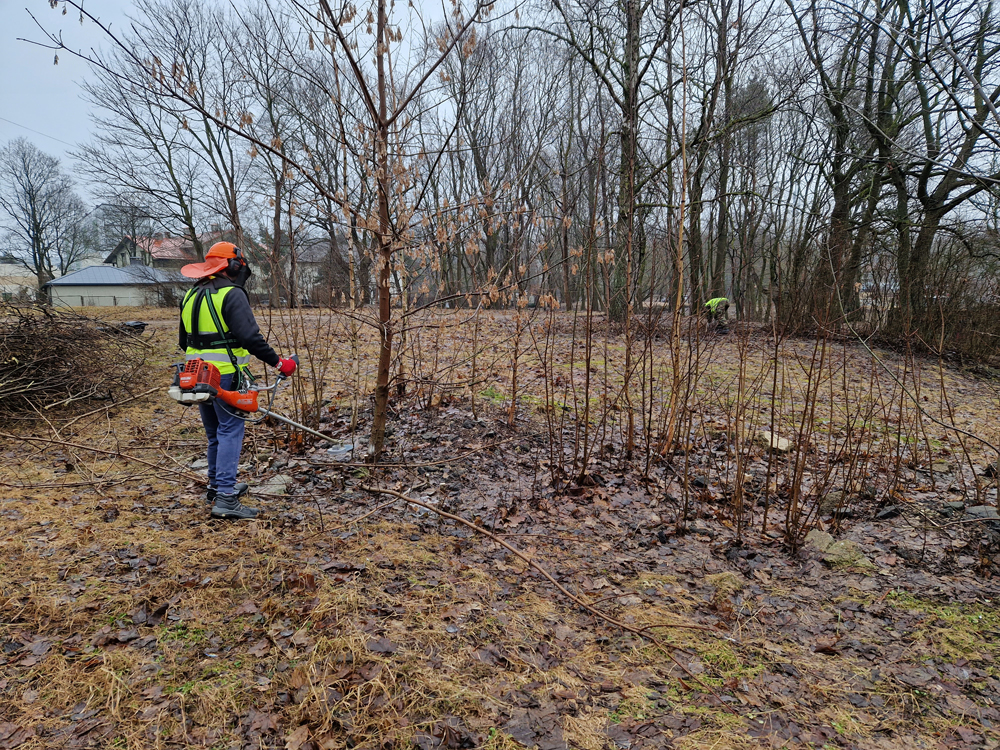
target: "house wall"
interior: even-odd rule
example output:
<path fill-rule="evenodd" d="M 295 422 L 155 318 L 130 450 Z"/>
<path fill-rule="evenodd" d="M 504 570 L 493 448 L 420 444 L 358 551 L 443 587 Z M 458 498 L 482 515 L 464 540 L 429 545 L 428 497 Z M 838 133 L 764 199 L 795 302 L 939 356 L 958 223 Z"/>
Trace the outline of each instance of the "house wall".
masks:
<path fill-rule="evenodd" d="M 112 258 L 104 261 L 118 268 L 127 268 L 131 265 L 132 251 L 132 246 L 121 243 L 116 249 Z M 138 248 L 138 257 L 141 257 L 143 265 L 149 266 L 153 260 L 150 252 L 146 249 Z"/>
<path fill-rule="evenodd" d="M 37 280 L 35 276 L 31 275 L 21 266 L 0 263 L 0 300 L 7 301 L 19 299 L 25 296 L 35 297 L 37 285 Z"/>
<path fill-rule="evenodd" d="M 153 268 L 169 271 L 179 271 L 183 266 L 195 261 L 183 259 L 161 259 L 153 258 L 152 263 Z"/>
<path fill-rule="evenodd" d="M 142 286 L 60 285 L 50 287 L 52 304 L 56 306 L 68 306 L 72 307 L 85 306 L 143 306 L 149 304 L 155 304 L 156 294 L 154 289 Z"/>

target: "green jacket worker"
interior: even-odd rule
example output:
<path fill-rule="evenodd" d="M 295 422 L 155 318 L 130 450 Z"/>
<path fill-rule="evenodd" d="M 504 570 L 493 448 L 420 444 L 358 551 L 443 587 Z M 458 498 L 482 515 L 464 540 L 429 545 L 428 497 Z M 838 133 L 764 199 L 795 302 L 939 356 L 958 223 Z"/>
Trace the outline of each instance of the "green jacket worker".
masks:
<path fill-rule="evenodd" d="M 709 321 L 725 321 L 728 316 L 729 300 L 724 297 L 718 297 L 709 300 L 705 305 L 708 312 Z"/>

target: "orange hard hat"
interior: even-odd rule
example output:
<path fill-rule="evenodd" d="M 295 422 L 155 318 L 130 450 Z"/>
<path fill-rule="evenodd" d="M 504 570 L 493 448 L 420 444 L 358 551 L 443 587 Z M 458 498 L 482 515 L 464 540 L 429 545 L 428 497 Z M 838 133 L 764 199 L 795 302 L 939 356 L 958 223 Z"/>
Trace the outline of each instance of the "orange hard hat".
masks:
<path fill-rule="evenodd" d="M 242 252 L 235 244 L 228 242 L 218 242 L 213 244 L 206 255 L 205 262 L 185 265 L 181 269 L 182 275 L 191 278 L 202 278 L 216 274 L 226 269 L 230 260 L 242 256 Z"/>

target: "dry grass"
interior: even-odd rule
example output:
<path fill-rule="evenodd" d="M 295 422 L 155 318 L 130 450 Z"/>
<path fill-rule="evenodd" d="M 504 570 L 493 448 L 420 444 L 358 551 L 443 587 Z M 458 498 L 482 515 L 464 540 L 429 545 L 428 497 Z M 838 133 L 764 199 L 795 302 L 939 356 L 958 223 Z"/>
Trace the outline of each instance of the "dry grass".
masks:
<path fill-rule="evenodd" d="M 151 412 L 165 402 L 137 402 L 76 424 L 63 438 L 91 447 L 121 451 L 114 459 L 56 446 L 9 446 L 0 507 L 0 644 L 16 644 L 0 656 L 0 721 L 33 728 L 25 749 L 85 745 L 127 748 L 282 746 L 293 736 L 318 748 L 409 747 L 417 735 L 453 736 L 492 750 L 518 748 L 518 711 L 552 717 L 568 746 L 589 749 L 606 748 L 615 734 L 655 725 L 657 740 L 678 748 L 742 748 L 772 744 L 748 733 L 759 716 L 777 714 L 806 726 L 835 726 L 839 735 L 861 745 L 885 726 L 927 739 L 947 730 L 954 718 L 921 710 L 928 699 L 885 679 L 877 684 L 886 706 L 880 712 L 854 710 L 845 700 L 851 677 L 869 668 L 854 657 L 835 660 L 812 651 L 813 644 L 769 630 L 738 602 L 749 582 L 731 570 L 702 578 L 657 568 L 614 579 L 614 597 L 601 603 L 613 617 L 649 629 L 671 647 L 667 651 L 612 628 L 561 600 L 517 563 L 497 564 L 487 541 L 472 539 L 473 563 L 446 532 L 438 533 L 404 515 L 375 516 L 362 523 L 321 534 L 314 513 L 293 527 L 276 518 L 243 524 L 208 523 L 198 485 L 178 474 L 201 449 L 194 413 Z M 586 544 L 564 553 L 539 541 L 534 551 L 545 566 L 568 577 L 592 564 Z M 975 628 L 943 640 L 950 658 L 988 658 L 989 628 Z M 173 313 L 115 311 L 116 316 L 154 320 L 160 365 L 170 361 Z M 798 693 L 781 695 L 766 681 L 787 660 L 806 676 Z M 330 387 L 351 370 L 344 342 L 334 341 Z M 510 322 L 497 315 L 483 335 L 501 339 Z M 969 612 L 960 608 L 935 614 L 952 628 Z M 362 572 L 323 570 L 331 560 L 365 566 Z M 928 622 L 920 637 L 941 639 L 944 626 Z M 718 623 L 720 633 L 676 627 L 700 622 Z M 132 454 L 162 464 L 162 474 L 134 462 Z M 968 385 L 969 409 L 984 408 L 976 389 Z M 460 362 L 464 344 L 455 340 L 450 356 Z M 772 597 L 785 593 L 776 583 L 763 591 Z M 273 451 L 262 431 L 255 444 Z M 712 693 L 732 699 L 721 705 Z"/>

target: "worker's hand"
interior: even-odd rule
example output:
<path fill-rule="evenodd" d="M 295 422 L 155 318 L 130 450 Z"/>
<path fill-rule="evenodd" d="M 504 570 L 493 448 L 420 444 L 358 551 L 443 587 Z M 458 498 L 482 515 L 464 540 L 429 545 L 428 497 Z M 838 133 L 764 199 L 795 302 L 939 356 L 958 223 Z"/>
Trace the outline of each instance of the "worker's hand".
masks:
<path fill-rule="evenodd" d="M 293 374 L 297 367 L 297 357 L 293 356 L 292 358 L 284 359 L 280 359 L 277 368 L 282 375 L 287 377 Z"/>

